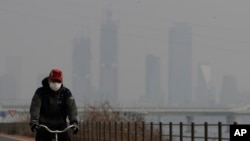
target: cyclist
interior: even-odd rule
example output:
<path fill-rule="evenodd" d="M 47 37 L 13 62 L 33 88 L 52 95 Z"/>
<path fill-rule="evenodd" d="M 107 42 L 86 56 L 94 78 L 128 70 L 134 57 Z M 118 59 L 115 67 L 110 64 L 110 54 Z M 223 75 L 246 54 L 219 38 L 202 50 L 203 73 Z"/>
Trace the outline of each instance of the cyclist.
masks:
<path fill-rule="evenodd" d="M 36 141 L 52 141 L 54 135 L 43 128 L 39 128 L 39 124 L 43 124 L 47 126 L 53 130 L 62 130 L 68 126 L 67 119 L 68 119 L 70 124 L 76 125 L 72 128 L 74 135 L 79 131 L 78 124 L 78 116 L 76 104 L 73 96 L 70 90 L 63 85 L 63 75 L 61 70 L 57 68 L 51 70 L 49 76 L 44 78 L 42 81 L 42 87 L 37 88 L 31 102 L 30 111 L 30 127 L 33 133 L 36 131 Z M 58 141 L 70 141 L 70 138 L 68 132 L 58 134 Z"/>

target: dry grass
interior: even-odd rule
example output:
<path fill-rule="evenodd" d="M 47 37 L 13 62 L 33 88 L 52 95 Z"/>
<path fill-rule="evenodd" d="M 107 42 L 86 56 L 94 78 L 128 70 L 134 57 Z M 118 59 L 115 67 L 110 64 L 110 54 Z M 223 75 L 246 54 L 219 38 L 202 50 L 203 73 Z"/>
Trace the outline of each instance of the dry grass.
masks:
<path fill-rule="evenodd" d="M 142 122 L 144 121 L 143 117 L 137 114 L 137 115 L 131 113 L 127 113 L 115 112 L 114 113 L 113 108 L 112 108 L 107 100 L 99 105 L 94 106 L 90 105 L 88 105 L 85 107 L 85 111 L 83 115 L 80 116 L 80 119 L 84 121 L 104 122 L 114 121 L 119 122 Z"/>
<path fill-rule="evenodd" d="M 114 112 L 112 108 L 109 103 L 110 102 L 105 101 L 99 105 L 93 106 L 90 105 L 86 106 L 84 114 L 80 116 L 81 121 L 82 121 L 80 125 L 80 134 L 74 137 L 76 141 L 81 140 L 91 140 L 95 141 L 100 140 L 119 140 L 128 141 L 126 140 L 148 141 L 152 140 L 155 141 L 159 141 L 160 139 L 160 135 L 159 128 L 155 126 L 153 128 L 153 124 L 146 124 L 143 117 L 142 116 L 137 114 L 129 113 Z"/>

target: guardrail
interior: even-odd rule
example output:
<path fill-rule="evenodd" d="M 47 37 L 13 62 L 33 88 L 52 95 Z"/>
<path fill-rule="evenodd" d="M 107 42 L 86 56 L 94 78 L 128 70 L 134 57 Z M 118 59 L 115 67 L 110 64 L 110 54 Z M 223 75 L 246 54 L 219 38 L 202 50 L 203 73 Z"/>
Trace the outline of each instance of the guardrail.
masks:
<path fill-rule="evenodd" d="M 77 135 L 70 134 L 73 141 L 229 141 L 229 127 L 230 125 L 219 122 L 216 124 L 208 124 L 207 122 L 200 124 L 190 123 L 192 124 L 186 124 L 181 122 L 179 123 L 164 123 L 160 122 L 158 123 L 148 122 L 150 123 L 142 122 L 100 122 L 84 121 L 86 122 L 81 122 L 79 126 L 80 129 Z M 34 136 L 29 128 L 28 123 L 0 123 L 0 132 L 11 134 L 16 134 L 30 136 Z"/>
<path fill-rule="evenodd" d="M 185 141 L 189 141 L 187 140 L 194 141 L 229 141 L 229 124 L 222 124 L 220 121 L 216 124 L 207 124 L 209 123 L 197 124 L 193 123 L 189 124 L 185 124 L 181 122 L 179 123 L 163 123 L 161 122 L 157 123 L 149 122 L 151 123 L 140 122 L 142 123 L 134 122 L 125 122 L 127 123 L 119 122 L 83 122 L 80 126 L 80 131 L 78 135 L 72 136 L 73 141 Z"/>

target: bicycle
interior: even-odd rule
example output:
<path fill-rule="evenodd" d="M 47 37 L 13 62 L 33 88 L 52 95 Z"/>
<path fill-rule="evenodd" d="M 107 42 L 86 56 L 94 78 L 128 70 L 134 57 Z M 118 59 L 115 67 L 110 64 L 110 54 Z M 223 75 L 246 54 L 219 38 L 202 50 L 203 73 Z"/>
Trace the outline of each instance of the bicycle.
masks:
<path fill-rule="evenodd" d="M 45 128 L 48 132 L 56 134 L 55 135 L 55 141 L 58 141 L 58 133 L 62 133 L 73 127 L 75 127 L 75 125 L 70 125 L 64 129 L 62 130 L 52 130 L 45 125 L 41 124 L 38 126 L 41 127 Z"/>

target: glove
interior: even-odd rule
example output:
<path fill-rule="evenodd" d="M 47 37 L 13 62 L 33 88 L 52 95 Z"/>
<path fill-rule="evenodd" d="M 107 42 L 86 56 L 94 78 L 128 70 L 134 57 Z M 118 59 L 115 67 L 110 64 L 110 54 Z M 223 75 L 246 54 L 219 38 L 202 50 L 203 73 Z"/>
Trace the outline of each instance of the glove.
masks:
<path fill-rule="evenodd" d="M 73 123 L 74 126 L 72 127 L 71 128 L 73 132 L 73 134 L 77 134 L 79 130 L 78 124 L 77 123 Z"/>
<path fill-rule="evenodd" d="M 30 127 L 32 132 L 34 132 L 38 130 L 39 129 L 39 125 L 36 123 L 31 123 Z"/>

